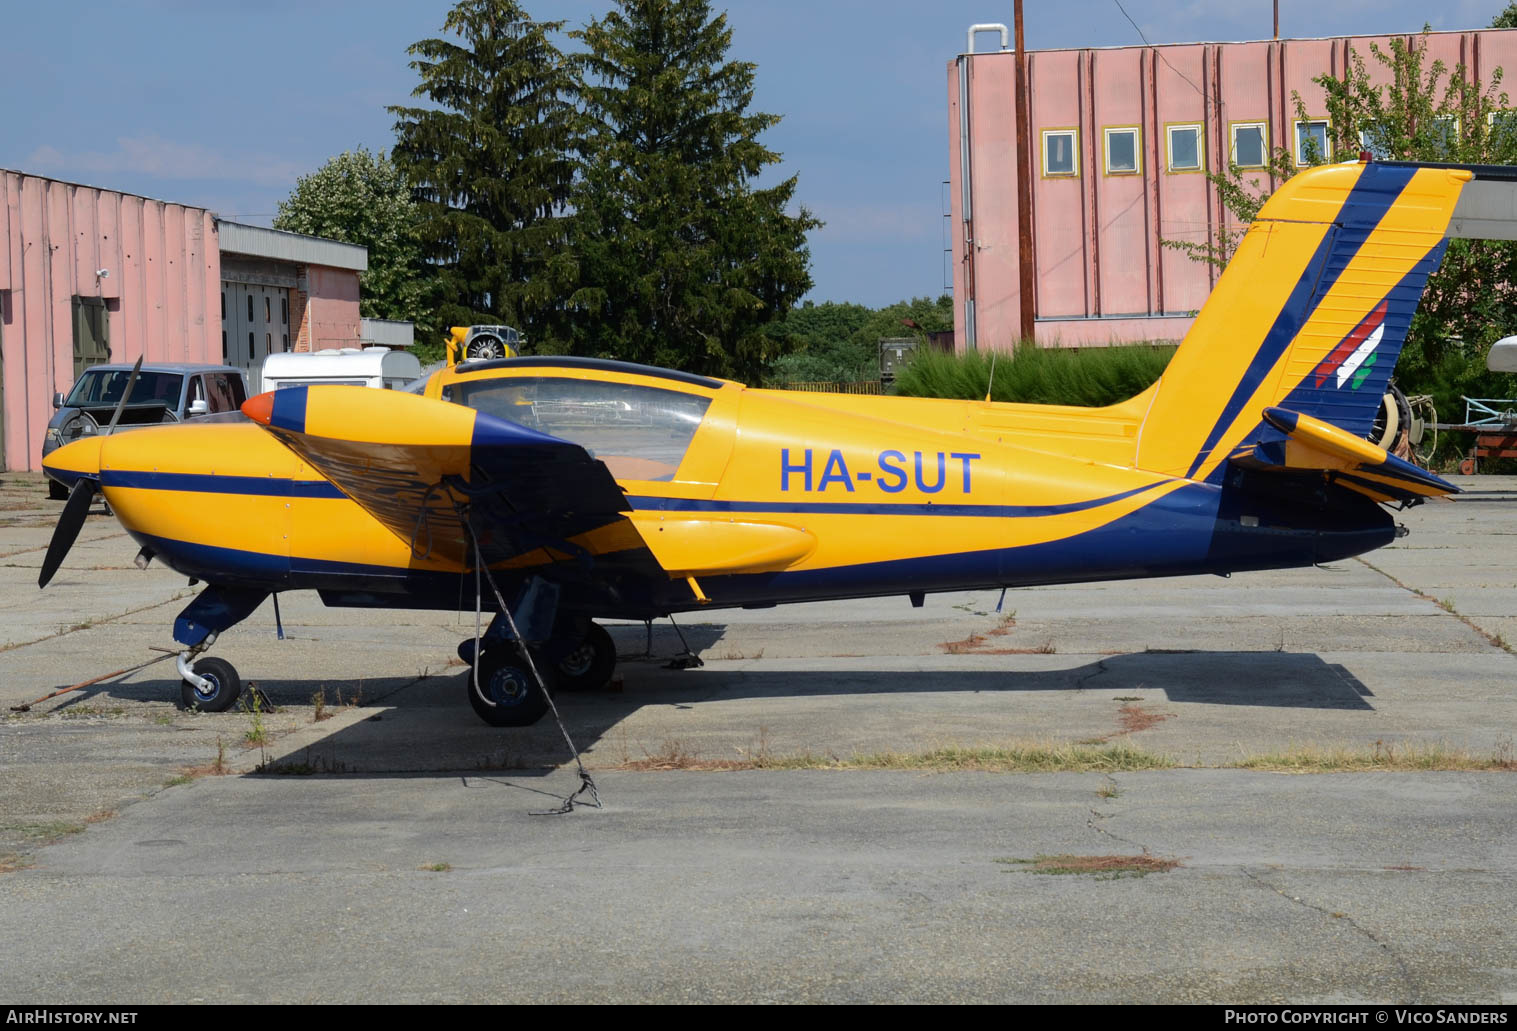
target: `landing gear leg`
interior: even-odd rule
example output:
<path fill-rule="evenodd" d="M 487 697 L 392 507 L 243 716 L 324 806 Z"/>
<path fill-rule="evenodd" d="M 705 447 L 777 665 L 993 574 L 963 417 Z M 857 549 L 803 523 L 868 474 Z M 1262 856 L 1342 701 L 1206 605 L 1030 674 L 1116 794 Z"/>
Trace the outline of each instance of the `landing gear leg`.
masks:
<path fill-rule="evenodd" d="M 212 645 L 220 633 L 249 616 L 270 593 L 265 591 L 211 585 L 187 606 L 175 620 L 174 639 L 186 649 L 178 655 L 177 668 L 184 681 L 180 697 L 185 707 L 210 712 L 224 711 L 233 705 L 241 694 L 243 686 L 235 668 L 224 659 L 208 657 L 191 662 Z"/>

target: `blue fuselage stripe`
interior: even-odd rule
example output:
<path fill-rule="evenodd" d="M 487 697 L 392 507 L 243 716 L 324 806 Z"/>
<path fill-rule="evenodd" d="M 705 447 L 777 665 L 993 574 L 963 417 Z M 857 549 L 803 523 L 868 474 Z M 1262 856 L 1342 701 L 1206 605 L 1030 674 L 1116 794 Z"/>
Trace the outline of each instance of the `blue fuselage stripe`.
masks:
<path fill-rule="evenodd" d="M 1108 496 L 1063 504 L 1045 505 L 996 505 L 909 503 L 734 501 L 647 496 L 629 496 L 627 500 L 634 510 L 684 512 L 727 512 L 738 513 L 888 515 L 946 517 L 1029 518 L 1062 515 L 1091 509 L 1132 497 L 1171 481 L 1159 481 Z"/>
<path fill-rule="evenodd" d="M 671 512 L 796 513 L 926 516 L 940 517 L 1029 518 L 1054 516 L 1084 511 L 1130 498 L 1171 481 L 1161 480 L 1116 494 L 1069 503 L 1045 505 L 997 505 L 909 503 L 725 501 L 649 496 L 628 496 L 633 509 Z M 342 499 L 348 497 L 330 481 L 293 480 L 268 477 L 221 476 L 202 474 L 107 470 L 100 475 L 103 486 L 156 490 L 301 498 Z"/>
<path fill-rule="evenodd" d="M 153 472 L 122 470 L 103 470 L 100 477 L 103 486 L 154 490 L 302 498 L 340 499 L 347 496 L 328 480 L 299 480 L 271 477 L 225 476 L 201 474 Z"/>
<path fill-rule="evenodd" d="M 1328 293 L 1408 183 L 1416 169 L 1389 168 L 1372 163 L 1366 165 L 1339 212 L 1338 224 L 1330 227 L 1205 440 L 1186 476 L 1193 478 L 1230 425 L 1310 317 L 1316 305 Z"/>

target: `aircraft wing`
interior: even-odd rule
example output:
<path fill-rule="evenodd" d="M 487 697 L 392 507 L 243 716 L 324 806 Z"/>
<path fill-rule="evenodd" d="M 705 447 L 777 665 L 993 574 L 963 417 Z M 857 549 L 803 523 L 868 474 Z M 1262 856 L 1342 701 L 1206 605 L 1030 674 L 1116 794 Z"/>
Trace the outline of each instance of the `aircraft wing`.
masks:
<path fill-rule="evenodd" d="M 549 548 L 544 560 L 586 554 L 574 539 L 623 520 L 628 501 L 605 466 L 579 445 L 459 405 L 404 393 L 351 386 L 318 385 L 286 388 L 251 398 L 242 411 L 259 423 L 413 549 L 413 554 L 451 560 L 468 569 L 474 564 L 467 517 L 490 565 Z"/>

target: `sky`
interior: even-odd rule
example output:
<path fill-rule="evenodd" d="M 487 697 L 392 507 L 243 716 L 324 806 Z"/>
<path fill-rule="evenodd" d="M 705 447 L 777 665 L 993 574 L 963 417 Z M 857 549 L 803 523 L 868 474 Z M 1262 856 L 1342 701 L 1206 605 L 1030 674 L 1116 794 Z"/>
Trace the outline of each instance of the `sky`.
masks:
<path fill-rule="evenodd" d="M 387 150 L 394 141 L 390 104 L 406 104 L 417 80 L 405 49 L 416 40 L 438 36 L 450 3 L 442 0 L 83 0 L 48 4 L 3 0 L 5 32 L 0 41 L 0 167 L 210 208 L 224 218 L 266 226 L 300 177 L 346 149 Z M 761 139 L 783 158 L 759 183 L 798 176 L 797 200 L 826 224 L 809 236 L 814 286 L 807 299 L 880 305 L 947 291 L 948 69 L 973 23 L 1012 22 L 1011 0 L 712 0 L 713 11 L 726 12 L 733 33 L 730 57 L 757 63 L 754 109 L 783 116 Z M 1271 36 L 1271 0 L 1077 0 L 1025 0 L 1025 40 L 1030 49 L 1255 39 Z M 1359 35 L 1484 27 L 1507 0 L 1453 0 L 1437 5 L 1399 0 L 1280 0 L 1281 36 Z M 605 13 L 613 0 L 521 0 L 533 17 L 578 26 Z M 997 46 L 986 34 L 979 49 Z"/>

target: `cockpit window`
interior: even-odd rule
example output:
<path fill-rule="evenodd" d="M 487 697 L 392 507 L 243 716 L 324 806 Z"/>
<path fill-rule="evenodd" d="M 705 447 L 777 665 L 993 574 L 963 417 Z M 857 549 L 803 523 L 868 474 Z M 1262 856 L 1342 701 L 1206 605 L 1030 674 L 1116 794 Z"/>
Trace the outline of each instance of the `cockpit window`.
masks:
<path fill-rule="evenodd" d="M 591 455 L 605 463 L 615 478 L 654 481 L 672 481 L 710 402 L 709 397 L 625 383 L 552 377 L 509 377 L 457 382 L 444 388 L 442 398 L 586 447 Z"/>

